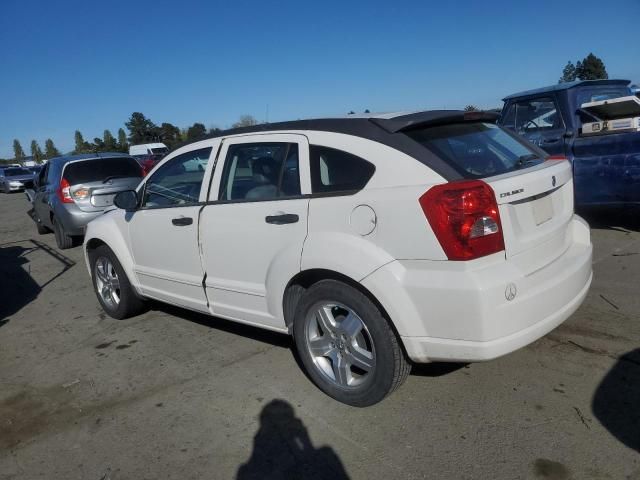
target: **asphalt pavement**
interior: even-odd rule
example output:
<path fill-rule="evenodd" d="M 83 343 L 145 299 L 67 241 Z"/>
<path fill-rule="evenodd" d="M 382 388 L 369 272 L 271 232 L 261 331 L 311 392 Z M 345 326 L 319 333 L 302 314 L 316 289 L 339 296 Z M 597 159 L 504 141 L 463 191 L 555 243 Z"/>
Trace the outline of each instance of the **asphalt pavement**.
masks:
<path fill-rule="evenodd" d="M 80 248 L 59 251 L 52 235 L 39 235 L 26 212 L 28 205 L 23 194 L 0 195 L 0 479 L 128 479 L 395 478 L 460 479 L 640 479 L 640 228 L 637 214 L 590 213 L 594 246 L 594 281 L 585 303 L 567 322 L 534 344 L 497 360 L 472 365 L 436 364 L 417 366 L 403 387 L 379 404 L 362 410 L 340 404 L 320 392 L 300 370 L 288 337 L 157 304 L 147 314 L 119 322 L 102 313 L 91 286 Z"/>

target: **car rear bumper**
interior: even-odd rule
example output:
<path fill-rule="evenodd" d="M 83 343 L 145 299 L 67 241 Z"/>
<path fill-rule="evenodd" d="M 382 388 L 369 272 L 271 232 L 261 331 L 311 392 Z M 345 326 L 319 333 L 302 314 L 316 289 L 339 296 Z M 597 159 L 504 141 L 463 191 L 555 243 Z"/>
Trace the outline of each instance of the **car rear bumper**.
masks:
<path fill-rule="evenodd" d="M 479 361 L 492 359 L 507 354 L 540 338 L 563 322 L 580 306 L 586 295 L 592 279 L 592 249 L 588 225 L 577 216 L 571 221 L 571 241 L 567 249 L 552 262 L 533 272 L 524 272 L 513 262 L 492 256 L 470 262 L 394 261 L 363 280 L 362 284 L 376 295 L 394 322 L 410 358 L 416 362 L 447 361 Z"/>

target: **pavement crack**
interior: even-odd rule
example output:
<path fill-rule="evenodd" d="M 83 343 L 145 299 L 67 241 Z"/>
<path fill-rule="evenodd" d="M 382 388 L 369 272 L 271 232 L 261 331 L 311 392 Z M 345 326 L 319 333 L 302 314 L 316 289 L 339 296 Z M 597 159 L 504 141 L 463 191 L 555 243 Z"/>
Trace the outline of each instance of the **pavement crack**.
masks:
<path fill-rule="evenodd" d="M 608 299 L 602 294 L 599 294 L 600 297 L 606 302 L 610 305 L 614 307 L 617 310 L 619 310 L 619 307 L 614 303 Z"/>
<path fill-rule="evenodd" d="M 590 429 L 590 427 L 587 422 L 586 419 L 579 408 L 574 406 L 575 407 L 573 407 L 577 414 L 579 418 L 584 425 L 587 429 Z"/>

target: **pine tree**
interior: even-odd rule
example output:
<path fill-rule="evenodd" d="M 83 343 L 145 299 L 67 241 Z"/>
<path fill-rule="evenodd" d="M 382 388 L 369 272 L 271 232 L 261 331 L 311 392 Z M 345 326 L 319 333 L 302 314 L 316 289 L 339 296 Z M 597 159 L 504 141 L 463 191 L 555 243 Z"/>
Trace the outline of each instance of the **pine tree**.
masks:
<path fill-rule="evenodd" d="M 133 145 L 145 143 L 153 141 L 159 136 L 158 128 L 151 120 L 146 118 L 141 112 L 134 112 L 125 124 L 130 133 L 128 139 L 130 144 Z"/>
<path fill-rule="evenodd" d="M 75 134 L 75 144 L 74 153 L 76 154 L 83 153 L 91 151 L 91 146 L 86 142 L 85 142 L 83 137 L 80 131 L 76 129 Z"/>
<path fill-rule="evenodd" d="M 126 134 L 123 128 L 118 129 L 118 138 L 117 149 L 125 154 L 128 150 L 128 143 Z"/>
<path fill-rule="evenodd" d="M 44 156 L 48 159 L 60 156 L 61 155 L 60 153 L 55 146 L 52 140 L 50 138 L 45 141 L 45 151 Z"/>
<path fill-rule="evenodd" d="M 562 83 L 571 82 L 576 80 L 576 66 L 569 60 L 563 70 L 563 74 L 560 78 L 558 83 Z"/>
<path fill-rule="evenodd" d="M 41 149 L 36 140 L 32 140 L 30 147 L 31 152 L 31 156 L 32 156 L 34 161 L 38 164 L 42 162 L 43 156 Z"/>
<path fill-rule="evenodd" d="M 116 140 L 108 129 L 104 130 L 102 142 L 103 144 L 104 151 L 112 152 L 117 151 L 118 148 Z"/>
<path fill-rule="evenodd" d="M 15 159 L 16 161 L 20 161 L 24 159 L 25 155 L 24 151 L 18 139 L 14 139 L 13 143 L 13 147 Z"/>
<path fill-rule="evenodd" d="M 588 80 L 607 79 L 609 78 L 603 61 L 592 53 L 590 53 L 581 62 L 577 62 L 576 67 L 576 76 L 581 80 Z"/>

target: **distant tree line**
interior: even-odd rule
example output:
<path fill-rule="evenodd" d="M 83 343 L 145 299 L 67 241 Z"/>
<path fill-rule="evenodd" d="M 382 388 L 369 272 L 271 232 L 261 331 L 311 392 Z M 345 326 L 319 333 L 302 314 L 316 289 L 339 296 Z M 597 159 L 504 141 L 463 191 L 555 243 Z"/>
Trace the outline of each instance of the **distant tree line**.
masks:
<path fill-rule="evenodd" d="M 214 135 L 222 130 L 216 127 L 206 128 L 204 124 L 197 122 L 186 128 L 181 129 L 170 123 L 164 122 L 159 125 L 155 124 L 141 112 L 134 112 L 126 122 L 125 126 L 129 133 L 126 133 L 124 128 L 119 129 L 115 138 L 109 129 L 103 131 L 103 137 L 95 137 L 92 142 L 86 141 L 80 130 L 76 130 L 74 135 L 75 145 L 71 154 L 105 152 L 128 152 L 130 145 L 158 142 L 166 144 L 168 148 L 172 149 L 181 144 L 199 140 L 209 135 Z M 62 155 L 50 138 L 45 141 L 44 153 L 35 139 L 31 141 L 30 149 L 33 160 L 37 163 L 41 163 L 45 160 Z M 0 159 L 0 163 L 21 163 L 27 157 L 19 140 L 15 138 L 13 142 L 14 159 Z M 238 121 L 233 124 L 232 128 L 251 126 L 259 123 L 252 115 L 242 115 Z"/>

